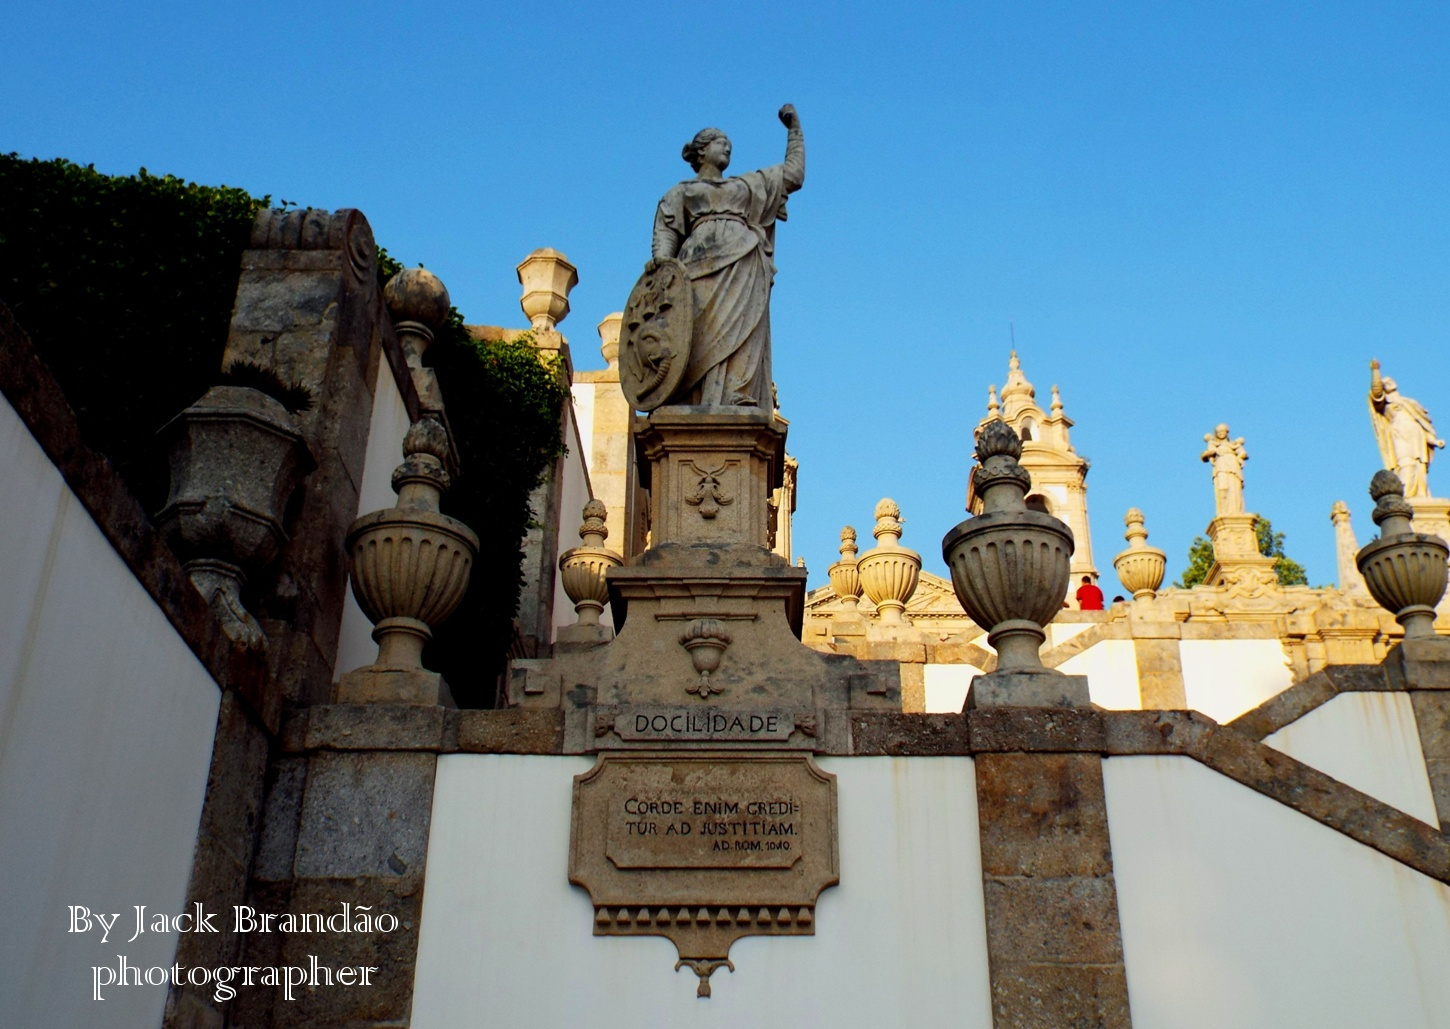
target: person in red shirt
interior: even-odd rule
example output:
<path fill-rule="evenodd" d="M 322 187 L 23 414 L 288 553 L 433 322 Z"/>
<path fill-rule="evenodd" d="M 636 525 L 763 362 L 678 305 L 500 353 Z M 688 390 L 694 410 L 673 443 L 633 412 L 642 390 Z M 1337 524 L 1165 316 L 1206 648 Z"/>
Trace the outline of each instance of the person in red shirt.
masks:
<path fill-rule="evenodd" d="M 1082 584 L 1076 592 L 1075 596 L 1081 610 L 1104 610 L 1104 595 L 1100 588 L 1093 584 L 1091 576 L 1083 575 Z"/>

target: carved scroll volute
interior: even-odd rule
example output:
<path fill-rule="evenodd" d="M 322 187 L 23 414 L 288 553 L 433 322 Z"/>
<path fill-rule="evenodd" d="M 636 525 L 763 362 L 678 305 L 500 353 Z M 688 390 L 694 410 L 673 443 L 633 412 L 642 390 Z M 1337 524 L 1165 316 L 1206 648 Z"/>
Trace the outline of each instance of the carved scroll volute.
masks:
<path fill-rule="evenodd" d="M 1372 596 L 1382 606 L 1393 613 L 1404 629 L 1406 639 L 1434 636 L 1435 607 L 1444 595 L 1447 584 L 1447 559 L 1450 555 L 1450 547 L 1437 536 L 1413 532 L 1410 527 L 1414 509 L 1404 498 L 1404 485 L 1394 472 L 1382 469 L 1373 476 L 1369 494 L 1377 502 L 1372 517 L 1381 530 L 1381 536 L 1358 551 L 1356 563 Z"/>
<path fill-rule="evenodd" d="M 847 608 L 853 610 L 857 608 L 862 589 L 858 566 L 857 532 L 852 526 L 845 526 L 841 531 L 840 560 L 828 567 L 828 574 L 833 590 Z"/>
<path fill-rule="evenodd" d="M 1147 546 L 1148 533 L 1144 525 L 1144 516 L 1141 510 L 1131 507 L 1125 517 L 1127 548 L 1116 556 L 1113 563 L 1120 582 L 1132 595 L 1135 600 L 1153 598 L 1160 587 L 1166 571 L 1166 554 L 1160 549 Z"/>
<path fill-rule="evenodd" d="M 578 530 L 583 544 L 564 553 L 559 561 L 564 589 L 575 606 L 578 626 L 598 627 L 603 609 L 608 600 L 607 572 L 624 564 L 621 555 L 602 546 L 609 533 L 605 521 L 607 514 L 606 506 L 597 499 L 591 499 L 582 509 L 583 523 Z"/>
<path fill-rule="evenodd" d="M 887 625 L 907 625 L 904 615 L 905 606 L 914 593 L 919 581 L 921 558 L 917 552 L 901 545 L 902 523 L 899 506 L 889 498 L 884 498 L 875 506 L 876 525 L 873 532 L 878 545 L 860 557 L 857 566 L 861 587 L 865 594 L 877 607 L 881 622 Z"/>

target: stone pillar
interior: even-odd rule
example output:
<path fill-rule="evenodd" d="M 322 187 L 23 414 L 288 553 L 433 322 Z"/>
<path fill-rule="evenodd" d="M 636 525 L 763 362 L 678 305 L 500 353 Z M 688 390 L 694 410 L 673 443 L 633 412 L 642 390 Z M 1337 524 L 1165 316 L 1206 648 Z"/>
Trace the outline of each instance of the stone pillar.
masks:
<path fill-rule="evenodd" d="M 1018 1029 L 1058 1029 L 1075 1026 L 1127 1029 L 1131 1024 L 1100 754 L 1013 753 L 978 753 L 975 765 L 994 1026 Z"/>
<path fill-rule="evenodd" d="M 1138 675 L 1140 702 L 1142 709 L 1184 710 L 1188 706 L 1186 696 L 1180 652 L 1181 627 L 1179 623 L 1134 620 L 1130 617 Z"/>
<path fill-rule="evenodd" d="M 295 417 L 319 466 L 310 478 L 295 519 L 288 519 L 291 539 L 279 558 L 277 574 L 264 585 L 258 618 L 269 641 L 270 658 L 286 702 L 299 706 L 328 701 L 347 582 L 344 536 L 357 511 L 380 347 L 392 332 L 377 283 L 375 242 L 366 218 L 359 211 L 269 210 L 258 213 L 249 250 L 243 253 L 241 275 L 222 366 L 247 362 L 274 371 L 284 382 L 300 384 L 313 392 L 313 406 Z M 417 406 L 411 388 L 404 397 Z"/>
<path fill-rule="evenodd" d="M 1351 522 L 1351 515 L 1347 505 L 1342 501 L 1335 501 L 1332 507 L 1330 518 L 1335 530 L 1338 587 L 1341 591 L 1359 596 L 1368 596 L 1364 581 L 1355 564 L 1355 556 L 1359 548 Z"/>

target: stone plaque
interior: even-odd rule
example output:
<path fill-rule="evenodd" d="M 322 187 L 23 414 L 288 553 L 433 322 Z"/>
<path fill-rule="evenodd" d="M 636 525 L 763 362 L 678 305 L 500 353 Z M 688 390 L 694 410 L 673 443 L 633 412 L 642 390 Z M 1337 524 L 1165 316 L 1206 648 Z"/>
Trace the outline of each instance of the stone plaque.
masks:
<path fill-rule="evenodd" d="M 731 710 L 696 707 L 640 707 L 623 709 L 614 716 L 613 729 L 620 738 L 627 741 L 688 742 L 747 742 L 780 743 L 787 741 L 797 726 L 797 716 L 784 710 Z"/>
<path fill-rule="evenodd" d="M 675 942 L 681 962 L 700 976 L 700 996 L 709 996 L 709 974 L 722 965 L 732 968 L 727 955 L 734 940 L 746 935 L 814 934 L 814 905 L 821 890 L 838 882 L 835 778 L 817 768 L 808 754 L 724 751 L 630 752 L 602 753 L 595 767 L 575 779 L 569 881 L 586 888 L 595 904 L 595 935 L 663 935 Z"/>

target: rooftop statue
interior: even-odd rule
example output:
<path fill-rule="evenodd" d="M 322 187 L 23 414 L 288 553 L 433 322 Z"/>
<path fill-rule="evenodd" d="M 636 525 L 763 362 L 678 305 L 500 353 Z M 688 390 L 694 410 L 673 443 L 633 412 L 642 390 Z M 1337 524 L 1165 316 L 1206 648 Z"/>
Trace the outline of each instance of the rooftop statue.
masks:
<path fill-rule="evenodd" d="M 1385 468 L 1396 472 L 1403 484 L 1405 497 L 1430 497 L 1426 474 L 1435 449 L 1445 447 L 1445 441 L 1436 437 L 1430 416 L 1419 403 L 1399 393 L 1395 380 L 1381 377 L 1379 361 L 1371 360 L 1371 383 L 1368 397 L 1371 417 L 1377 441 Z"/>
<path fill-rule="evenodd" d="M 775 222 L 786 220 L 786 198 L 803 184 L 805 153 L 800 118 L 789 103 L 777 113 L 788 131 L 784 163 L 726 179 L 723 174 L 731 160 L 731 141 L 719 129 L 705 128 L 683 147 L 682 155 L 697 174 L 670 189 L 659 203 L 654 222 L 652 255 L 625 308 L 620 354 L 621 386 L 634 409 L 648 411 L 667 403 L 772 408 L 769 302 L 775 268 L 773 261 Z"/>
<path fill-rule="evenodd" d="M 1201 461 L 1211 462 L 1216 504 L 1216 516 L 1244 514 L 1244 487 L 1243 464 L 1248 458 L 1243 438 L 1230 439 L 1228 424 L 1219 424 L 1213 433 L 1203 436 L 1207 447 L 1201 455 Z"/>

